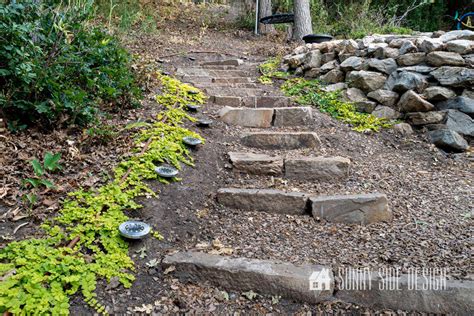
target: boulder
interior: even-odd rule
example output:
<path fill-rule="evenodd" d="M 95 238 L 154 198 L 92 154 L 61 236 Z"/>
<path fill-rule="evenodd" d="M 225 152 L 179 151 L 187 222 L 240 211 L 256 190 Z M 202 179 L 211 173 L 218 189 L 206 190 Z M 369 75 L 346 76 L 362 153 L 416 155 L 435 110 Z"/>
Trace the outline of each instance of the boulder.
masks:
<path fill-rule="evenodd" d="M 461 96 L 472 99 L 474 99 L 474 90 L 466 89 L 464 89 Z"/>
<path fill-rule="evenodd" d="M 462 135 L 467 136 L 474 137 L 474 120 L 468 115 L 456 110 L 448 110 L 446 115 L 446 119 L 445 124 L 449 129 L 458 133 Z"/>
<path fill-rule="evenodd" d="M 461 55 L 457 53 L 451 52 L 440 51 L 436 51 L 428 54 L 426 58 L 427 63 L 429 64 L 437 67 L 442 66 L 462 66 L 466 63 L 465 62 Z"/>
<path fill-rule="evenodd" d="M 228 154 L 231 162 L 232 162 L 234 170 L 245 173 L 253 174 L 268 175 L 282 175 L 283 167 L 283 159 L 279 157 L 270 156 L 265 154 L 260 154 L 241 152 L 229 152 Z"/>
<path fill-rule="evenodd" d="M 413 125 L 418 125 L 437 124 L 443 122 L 445 117 L 445 113 L 444 112 L 436 111 L 431 111 L 427 112 L 418 112 L 408 113 L 406 116 L 407 121 L 408 121 Z"/>
<path fill-rule="evenodd" d="M 450 41 L 462 39 L 467 40 L 474 40 L 474 33 L 473 31 L 465 30 L 454 30 L 456 31 L 451 31 L 444 34 L 440 36 L 440 40 L 444 42 L 450 42 Z"/>
<path fill-rule="evenodd" d="M 382 87 L 386 81 L 387 77 L 379 73 L 370 71 L 365 71 L 353 71 L 349 73 L 346 79 L 351 87 L 358 88 L 367 93 L 368 92 L 376 90 Z"/>
<path fill-rule="evenodd" d="M 341 90 L 347 89 L 347 84 L 342 82 L 333 84 L 330 85 L 324 86 L 320 89 L 326 92 L 333 92 Z"/>
<path fill-rule="evenodd" d="M 441 129 L 437 130 L 433 130 L 428 133 L 432 143 L 438 147 L 446 151 L 451 152 L 462 152 L 467 150 L 469 146 L 467 142 L 461 135 L 454 131 L 447 129 Z"/>
<path fill-rule="evenodd" d="M 366 96 L 362 90 L 355 88 L 350 88 L 346 90 L 345 90 L 342 95 L 345 100 L 350 102 L 354 102 L 365 101 L 367 100 Z"/>
<path fill-rule="evenodd" d="M 332 60 L 322 65 L 320 68 L 321 71 L 324 72 L 330 71 L 337 68 L 339 64 L 336 60 Z"/>
<path fill-rule="evenodd" d="M 341 69 L 346 72 L 354 70 L 361 70 L 364 68 L 366 68 L 365 61 L 364 59 L 359 57 L 353 56 L 351 56 L 343 61 L 340 65 Z"/>
<path fill-rule="evenodd" d="M 351 57 L 356 57 L 351 54 L 342 54 L 342 53 L 338 55 L 338 57 L 340 61 L 340 62 L 344 62 L 347 59 Z"/>
<path fill-rule="evenodd" d="M 396 61 L 392 58 L 385 59 L 381 60 L 379 59 L 373 58 L 368 61 L 368 67 L 389 75 L 390 74 L 397 69 L 397 65 Z"/>
<path fill-rule="evenodd" d="M 368 45 L 367 50 L 368 54 L 370 54 L 374 53 L 377 49 L 382 48 L 388 47 L 388 44 L 384 43 L 372 43 Z"/>
<path fill-rule="evenodd" d="M 321 82 L 322 82 L 326 84 L 331 84 L 338 83 L 344 81 L 345 75 L 345 73 L 344 72 L 337 68 L 330 71 L 324 75 L 320 77 Z"/>
<path fill-rule="evenodd" d="M 420 51 L 428 53 L 433 51 L 442 50 L 444 47 L 444 43 L 442 40 L 435 38 L 422 38 L 419 42 L 419 43 L 418 47 Z"/>
<path fill-rule="evenodd" d="M 290 158 L 285 160 L 285 177 L 299 180 L 318 181 L 327 181 L 345 179 L 349 173 L 350 160 L 342 157 L 302 157 L 300 158 Z"/>
<path fill-rule="evenodd" d="M 414 90 L 420 93 L 424 91 L 424 90 L 428 85 L 428 83 L 425 76 L 413 72 L 404 71 L 400 72 L 395 72 L 391 74 L 385 85 L 384 90 L 391 90 L 397 92 L 402 93 L 409 90 Z"/>
<path fill-rule="evenodd" d="M 467 68 L 463 67 L 455 67 L 443 66 L 431 72 L 430 74 L 433 75 L 435 79 L 439 81 L 441 85 L 447 86 L 462 87 L 472 87 L 474 84 L 474 69 Z"/>
<path fill-rule="evenodd" d="M 461 55 L 468 54 L 474 51 L 474 41 L 470 40 L 464 40 L 460 39 L 462 40 L 455 40 L 451 41 L 446 44 L 446 48 L 449 52 L 453 52 L 461 54 Z"/>
<path fill-rule="evenodd" d="M 410 66 L 419 64 L 424 62 L 425 60 L 425 53 L 409 53 L 411 54 L 400 55 L 397 59 L 397 63 L 401 66 Z"/>
<path fill-rule="evenodd" d="M 404 54 L 417 52 L 418 50 L 416 46 L 413 42 L 408 40 L 404 40 L 399 50 L 400 54 L 400 55 L 404 55 Z"/>
<path fill-rule="evenodd" d="M 226 106 L 219 111 L 219 116 L 221 121 L 231 125 L 237 125 L 245 127 L 252 127 L 263 128 L 270 127 L 272 124 L 274 110 L 271 108 L 261 108 L 257 109 L 245 108 L 235 108 Z"/>
<path fill-rule="evenodd" d="M 278 127 L 283 127 L 302 126 L 310 124 L 313 120 L 312 111 L 312 107 L 283 107 L 281 108 L 274 108 L 274 115 L 273 126 Z"/>
<path fill-rule="evenodd" d="M 444 87 L 438 86 L 433 86 L 426 88 L 423 93 L 423 97 L 428 100 L 431 101 L 443 101 L 448 99 L 453 98 L 456 96 L 455 92 L 452 90 Z"/>
<path fill-rule="evenodd" d="M 328 62 L 332 61 L 336 59 L 336 53 L 334 52 L 327 52 L 329 53 L 324 53 L 321 58 L 321 63 L 324 64 Z"/>
<path fill-rule="evenodd" d="M 407 41 L 410 41 L 410 39 L 398 38 L 393 38 L 389 43 L 389 47 L 394 48 L 401 48 L 403 44 Z"/>
<path fill-rule="evenodd" d="M 409 135 L 413 134 L 413 130 L 410 124 L 404 123 L 399 123 L 392 126 L 393 130 L 394 130 L 400 134 L 405 135 Z"/>
<path fill-rule="evenodd" d="M 424 65 L 416 65 L 414 66 L 410 66 L 398 68 L 397 71 L 401 72 L 404 71 L 415 72 L 423 74 L 428 74 L 438 68 L 434 67 L 432 67 Z"/>
<path fill-rule="evenodd" d="M 381 104 L 385 106 L 391 107 L 395 105 L 398 100 L 399 96 L 399 94 L 395 92 L 388 90 L 379 89 L 368 93 L 368 95 L 367 96 L 372 99 L 375 100 Z"/>
<path fill-rule="evenodd" d="M 312 69 L 308 69 L 304 72 L 304 76 L 305 78 L 314 79 L 319 78 L 322 72 L 321 68 L 310 68 Z"/>
<path fill-rule="evenodd" d="M 318 50 L 313 50 L 305 54 L 304 61 L 303 61 L 305 69 L 318 68 L 321 66 L 321 62 L 322 56 L 321 52 Z"/>
<path fill-rule="evenodd" d="M 460 97 L 453 98 L 436 104 L 436 108 L 440 110 L 444 110 L 453 109 L 460 111 L 471 116 L 474 116 L 474 99 L 463 96 L 458 96 Z"/>
<path fill-rule="evenodd" d="M 374 57 L 380 59 L 388 58 L 392 58 L 394 59 L 400 56 L 399 50 L 397 48 L 385 47 L 380 47 L 376 49 L 376 50 L 373 54 Z"/>
<path fill-rule="evenodd" d="M 466 63 L 466 64 L 472 68 L 474 68 L 474 54 L 468 54 L 463 56 Z"/>
<path fill-rule="evenodd" d="M 341 52 L 345 54 L 347 53 L 352 54 L 356 52 L 356 51 L 359 47 L 356 41 L 352 39 L 347 39 L 349 40 L 343 40 L 338 47 L 339 52 Z"/>
<path fill-rule="evenodd" d="M 424 112 L 431 111 L 435 108 L 431 103 L 425 100 L 412 90 L 407 90 L 401 97 L 398 103 L 398 107 L 401 112 Z"/>
<path fill-rule="evenodd" d="M 382 118 L 390 120 L 395 119 L 397 119 L 401 117 L 401 114 L 397 111 L 389 107 L 385 106 L 377 106 L 373 112 L 371 114 L 378 118 Z"/>
<path fill-rule="evenodd" d="M 382 194 L 362 194 L 358 195 L 348 195 L 326 196 L 312 197 L 310 200 L 313 217 L 323 219 L 332 222 L 351 224 L 359 224 L 364 225 L 384 221 L 390 221 L 392 218 L 392 213 L 389 209 L 386 195 Z"/>
<path fill-rule="evenodd" d="M 355 106 L 357 111 L 359 112 L 366 113 L 372 113 L 375 109 L 377 107 L 377 103 L 372 101 L 367 100 L 364 100 L 360 101 L 354 102 L 354 106 Z"/>
<path fill-rule="evenodd" d="M 299 54 L 291 56 L 287 61 L 287 62 L 290 67 L 290 68 L 295 69 L 302 65 L 305 59 L 306 55 L 305 53 L 301 53 L 303 54 Z"/>

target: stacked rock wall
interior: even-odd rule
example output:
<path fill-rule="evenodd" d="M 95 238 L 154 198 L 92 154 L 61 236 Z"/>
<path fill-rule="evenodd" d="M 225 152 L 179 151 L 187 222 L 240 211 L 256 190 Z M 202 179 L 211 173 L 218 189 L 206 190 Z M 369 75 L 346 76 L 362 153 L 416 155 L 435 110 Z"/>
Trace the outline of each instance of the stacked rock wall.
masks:
<path fill-rule="evenodd" d="M 378 117 L 392 119 L 404 119 L 413 126 L 426 128 L 433 143 L 447 151 L 465 151 L 474 136 L 474 55 L 474 31 L 453 31 L 449 32 L 422 33 L 417 35 L 372 35 L 359 40 L 335 40 L 318 44 L 309 44 L 296 48 L 292 54 L 284 57 L 285 68 L 308 78 L 316 78 L 326 85 L 327 91 L 343 90 L 343 96 L 346 100 L 354 103 L 359 111 L 370 113 Z"/>

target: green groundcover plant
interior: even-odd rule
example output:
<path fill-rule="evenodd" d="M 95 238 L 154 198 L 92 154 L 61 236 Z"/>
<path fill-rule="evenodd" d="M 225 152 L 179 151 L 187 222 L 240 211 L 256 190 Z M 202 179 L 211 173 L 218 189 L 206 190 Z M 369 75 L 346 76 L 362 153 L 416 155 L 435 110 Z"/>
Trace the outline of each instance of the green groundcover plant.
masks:
<path fill-rule="evenodd" d="M 32 0 L 12 1 L 8 4 L 0 3 L 0 108 L 6 118 L 10 128 L 19 128 L 34 124 L 46 126 L 74 124 L 84 125 L 97 119 L 98 114 L 105 111 L 116 111 L 121 108 L 137 104 L 136 100 L 140 97 L 141 92 L 134 74 L 131 70 L 131 55 L 121 47 L 115 38 L 90 23 L 93 13 L 93 2 L 88 0 L 80 0 L 65 2 L 50 0 L 37 1 Z"/>

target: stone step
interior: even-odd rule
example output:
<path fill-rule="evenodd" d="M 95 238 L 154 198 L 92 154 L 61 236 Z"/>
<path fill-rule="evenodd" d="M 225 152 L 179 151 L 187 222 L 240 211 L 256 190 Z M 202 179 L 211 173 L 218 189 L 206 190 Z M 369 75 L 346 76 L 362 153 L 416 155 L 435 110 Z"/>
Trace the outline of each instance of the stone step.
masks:
<path fill-rule="evenodd" d="M 265 175 L 284 176 L 291 179 L 314 181 L 336 181 L 347 178 L 349 174 L 350 160 L 342 157 L 304 157 L 288 158 L 284 159 L 280 156 L 272 156 L 264 154 L 259 154 L 244 152 L 229 152 L 228 155 L 235 171 L 243 173 L 259 175 Z"/>
<path fill-rule="evenodd" d="M 302 192 L 292 192 L 270 189 L 221 188 L 217 192 L 217 202 L 228 208 L 246 211 L 256 211 L 280 214 L 297 215 L 303 215 L 310 212 L 314 218 L 321 219 L 331 222 L 350 224 L 366 225 L 379 222 L 388 221 L 392 220 L 392 213 L 388 207 L 388 203 L 386 195 L 378 193 L 371 194 L 318 196 Z"/>
<path fill-rule="evenodd" d="M 309 125 L 313 122 L 312 115 L 312 109 L 308 107 L 269 108 L 244 108 L 227 106 L 220 110 L 219 115 L 220 119 L 228 124 L 246 127 L 267 127 L 274 126 L 278 127 L 291 126 L 300 126 Z M 226 97 L 225 104 L 238 104 L 239 100 L 234 97 Z M 218 104 L 221 100 L 216 96 L 213 101 Z"/>
<path fill-rule="evenodd" d="M 272 156 L 264 154 L 249 153 L 243 152 L 229 152 L 228 155 L 231 162 L 235 171 L 251 174 L 264 175 L 270 175 L 281 176 L 283 172 L 283 167 L 284 163 L 282 158 L 278 156 Z"/>
<path fill-rule="evenodd" d="M 217 201 L 222 205 L 229 208 L 247 211 L 259 211 L 271 213 L 297 215 L 308 214 L 308 201 L 309 195 L 305 193 L 293 192 L 288 192 L 270 189 L 250 189 L 228 188 L 222 188 L 217 191 Z"/>
<path fill-rule="evenodd" d="M 249 133 L 245 133 L 241 138 L 242 145 L 269 150 L 290 150 L 308 148 L 319 148 L 321 143 L 319 138 L 316 133 L 312 132 L 253 132 Z"/>
<path fill-rule="evenodd" d="M 179 68 L 175 71 L 177 76 L 207 76 L 219 78 L 224 77 L 224 78 L 229 77 L 241 77 L 256 76 L 259 74 L 255 71 L 243 70 L 229 69 L 231 70 L 209 69 L 192 67 L 194 68 Z"/>
<path fill-rule="evenodd" d="M 281 96 L 253 96 L 241 97 L 230 95 L 215 95 L 210 97 L 210 101 L 218 105 L 227 106 L 239 107 L 262 108 L 268 108 L 287 107 L 291 105 L 291 99 L 287 97 Z"/>
<path fill-rule="evenodd" d="M 190 83 L 194 85 L 194 84 L 198 83 L 202 84 L 203 83 L 211 84 L 213 82 L 213 78 L 209 76 L 186 76 L 188 75 L 181 77 L 181 81 L 185 83 Z"/>
<path fill-rule="evenodd" d="M 248 77 L 227 77 L 223 78 L 213 77 L 212 80 L 213 83 L 228 83 L 226 84 L 233 83 L 251 83 L 253 82 L 252 78 Z"/>
<path fill-rule="evenodd" d="M 321 218 L 330 222 L 334 222 L 365 225 L 383 221 L 390 221 L 392 218 L 392 213 L 388 207 L 387 195 L 376 193 L 374 194 L 344 195 L 311 197 L 310 199 L 312 216 L 316 218 Z"/>
<path fill-rule="evenodd" d="M 259 85 L 255 83 L 239 83 L 235 84 L 231 83 L 200 83 L 198 84 L 194 84 L 194 86 L 200 89 L 213 88 L 259 88 Z"/>
<path fill-rule="evenodd" d="M 217 87 L 209 87 L 211 88 L 207 88 L 203 91 L 209 96 L 236 96 L 241 97 L 252 96 L 256 97 L 257 96 L 264 96 L 264 95 L 269 93 L 270 92 L 257 88 L 237 88 Z"/>
<path fill-rule="evenodd" d="M 239 66 L 243 64 L 244 63 L 242 59 L 224 59 L 226 60 L 221 60 L 205 62 L 200 65 L 204 66 Z"/>
<path fill-rule="evenodd" d="M 263 295 L 280 296 L 284 298 L 313 304 L 332 299 L 335 284 L 333 273 L 330 267 L 318 265 L 294 265 L 289 263 L 278 261 L 243 258 L 234 258 L 198 252 L 179 252 L 165 257 L 162 262 L 164 270 L 170 267 L 174 267 L 172 274 L 182 282 L 193 282 L 197 284 L 203 284 L 209 282 L 213 285 L 225 290 L 238 292 L 253 291 Z"/>

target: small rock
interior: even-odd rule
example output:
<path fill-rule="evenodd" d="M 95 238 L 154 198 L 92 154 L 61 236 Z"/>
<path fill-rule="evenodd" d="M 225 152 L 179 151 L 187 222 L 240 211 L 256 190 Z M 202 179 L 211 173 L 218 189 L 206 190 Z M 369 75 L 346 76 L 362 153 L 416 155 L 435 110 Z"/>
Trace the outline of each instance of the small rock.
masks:
<path fill-rule="evenodd" d="M 395 124 L 393 127 L 394 130 L 403 135 L 409 135 L 413 134 L 413 130 L 410 124 L 404 123 L 397 123 L 399 124 Z"/>
<path fill-rule="evenodd" d="M 385 106 L 377 106 L 373 112 L 371 114 L 378 118 L 383 118 L 391 120 L 393 119 L 397 119 L 401 117 L 401 114 L 397 111 L 389 107 Z"/>
<path fill-rule="evenodd" d="M 307 78 L 312 79 L 319 78 L 319 77 L 321 74 L 322 73 L 321 68 L 313 68 L 306 70 L 304 73 L 304 77 Z"/>
<path fill-rule="evenodd" d="M 464 89 L 462 95 L 460 96 L 472 99 L 474 99 L 474 90 L 466 89 Z"/>
<path fill-rule="evenodd" d="M 378 71 L 389 75 L 390 74 L 397 69 L 397 65 L 396 61 L 392 58 L 384 59 L 382 60 L 373 58 L 368 61 L 369 68 L 372 68 L 377 70 Z"/>
<path fill-rule="evenodd" d="M 339 48 L 339 52 L 341 52 L 345 54 L 347 53 L 351 54 L 355 53 L 355 52 L 359 47 L 356 41 L 351 39 L 347 39 L 349 40 L 344 40 L 340 43 Z"/>
<path fill-rule="evenodd" d="M 447 112 L 445 124 L 449 129 L 458 133 L 462 135 L 467 136 L 474 137 L 474 120 L 468 115 L 456 110 L 448 110 Z"/>
<path fill-rule="evenodd" d="M 292 69 L 296 69 L 298 67 L 303 64 L 304 60 L 305 60 L 306 54 L 302 53 L 304 54 L 300 54 L 292 56 L 288 59 L 288 64 Z"/>
<path fill-rule="evenodd" d="M 474 68 L 474 54 L 468 54 L 463 56 L 466 63 L 468 65 L 472 68 Z"/>
<path fill-rule="evenodd" d="M 440 51 L 435 51 L 437 52 L 432 52 L 427 55 L 426 59 L 428 64 L 438 67 L 441 66 L 445 66 L 449 65 L 454 66 L 462 66 L 466 63 L 465 62 L 461 55 L 457 53 Z"/>
<path fill-rule="evenodd" d="M 351 87 L 358 88 L 365 92 L 368 92 L 376 90 L 382 87 L 386 81 L 387 77 L 379 73 L 370 71 L 365 71 L 353 71 L 349 73 L 346 79 Z"/>
<path fill-rule="evenodd" d="M 385 47 L 379 47 L 373 54 L 374 57 L 379 59 L 390 58 L 396 59 L 397 58 L 400 56 L 399 50 L 397 48 Z"/>
<path fill-rule="evenodd" d="M 305 69 L 318 68 L 321 66 L 321 62 L 322 56 L 321 52 L 318 50 L 314 50 L 305 54 L 303 64 L 304 62 L 304 67 Z"/>
<path fill-rule="evenodd" d="M 336 60 L 332 60 L 322 65 L 320 68 L 321 71 L 324 72 L 330 71 L 337 68 L 339 64 Z"/>
<path fill-rule="evenodd" d="M 436 108 L 440 110 L 455 109 L 472 116 L 474 115 L 474 99 L 463 96 L 458 96 L 460 97 L 453 98 L 436 104 Z"/>
<path fill-rule="evenodd" d="M 397 58 L 397 63 L 401 66 L 410 66 L 419 64 L 424 62 L 425 60 L 425 53 L 413 53 L 409 54 L 401 55 Z"/>
<path fill-rule="evenodd" d="M 442 50 L 444 47 L 444 43 L 442 40 L 435 38 L 423 38 L 420 42 L 418 46 L 420 51 L 422 51 L 428 53 L 433 51 Z"/>
<path fill-rule="evenodd" d="M 392 39 L 389 43 L 389 47 L 394 48 L 398 48 L 402 47 L 402 46 L 407 40 L 408 39 L 398 38 L 394 38 L 396 39 Z"/>
<path fill-rule="evenodd" d="M 377 103 L 367 100 L 364 100 L 360 101 L 354 102 L 354 106 L 355 106 L 357 111 L 359 112 L 366 113 L 372 113 L 375 109 L 377 107 Z"/>
<path fill-rule="evenodd" d="M 392 90 L 401 93 L 410 90 L 414 90 L 420 93 L 424 91 L 428 84 L 426 77 L 420 74 L 406 71 L 400 72 L 395 72 L 391 74 L 384 87 L 385 90 Z"/>
<path fill-rule="evenodd" d="M 474 51 L 474 41 L 470 40 L 455 40 L 451 41 L 446 44 L 446 48 L 449 52 L 453 52 L 461 54 L 461 55 L 468 54 Z"/>
<path fill-rule="evenodd" d="M 348 101 L 351 102 L 355 102 L 366 101 L 367 99 L 363 91 L 359 89 L 355 88 L 349 88 L 343 92 L 343 98 Z"/>
<path fill-rule="evenodd" d="M 338 57 L 340 61 L 340 62 L 344 62 L 347 59 L 351 57 L 356 57 L 351 54 L 339 54 Z"/>
<path fill-rule="evenodd" d="M 388 44 L 384 43 L 371 43 L 367 48 L 367 52 L 370 54 L 374 53 L 377 49 L 381 48 L 385 48 L 388 47 Z"/>
<path fill-rule="evenodd" d="M 398 107 L 401 112 L 424 112 L 431 111 L 435 108 L 432 104 L 420 97 L 418 94 L 411 90 L 407 90 L 401 97 L 398 103 Z"/>
<path fill-rule="evenodd" d="M 345 83 L 341 82 L 339 83 L 333 84 L 322 87 L 321 89 L 326 92 L 333 92 L 341 90 L 347 89 L 347 84 Z"/>
<path fill-rule="evenodd" d="M 423 74 L 428 74 L 436 69 L 436 67 L 432 67 L 424 65 L 416 65 L 414 66 L 410 66 L 398 68 L 397 71 L 402 72 L 404 71 L 415 72 Z"/>
<path fill-rule="evenodd" d="M 416 46 L 412 41 L 406 40 L 405 40 L 401 46 L 399 50 L 400 54 L 403 55 L 409 53 L 413 53 L 418 51 L 417 47 Z"/>
<path fill-rule="evenodd" d="M 408 113 L 406 117 L 409 122 L 413 125 L 420 125 L 435 124 L 440 123 L 444 120 L 445 116 L 445 113 L 437 111 L 430 111 L 428 112 L 418 112 Z"/>
<path fill-rule="evenodd" d="M 456 132 L 448 129 L 441 129 L 428 132 L 432 143 L 433 143 L 438 147 L 446 151 L 453 152 L 462 152 L 467 150 L 469 146 L 466 140 L 460 135 Z"/>
<path fill-rule="evenodd" d="M 390 107 L 394 106 L 398 100 L 399 96 L 399 94 L 395 92 L 388 90 L 379 89 L 368 93 L 368 97 L 377 101 L 381 104 Z"/>
<path fill-rule="evenodd" d="M 332 61 L 336 59 L 336 53 L 334 52 L 330 52 L 323 54 L 321 58 L 321 63 L 324 64 L 328 62 Z"/>
<path fill-rule="evenodd" d="M 366 68 L 365 61 L 363 58 L 353 56 L 346 59 L 340 64 L 340 68 L 344 71 L 346 72 L 354 70 L 362 70 L 365 66 Z"/>
<path fill-rule="evenodd" d="M 326 74 L 320 77 L 321 82 L 328 84 L 338 83 L 344 81 L 345 75 L 345 73 L 339 69 L 338 70 L 337 68 L 330 71 Z"/>
<path fill-rule="evenodd" d="M 456 95 L 454 91 L 450 89 L 443 87 L 437 86 L 433 86 L 425 89 L 423 94 L 424 98 L 425 98 L 430 101 L 442 101 L 455 97 Z"/>

